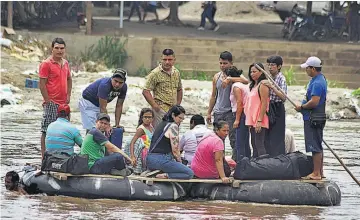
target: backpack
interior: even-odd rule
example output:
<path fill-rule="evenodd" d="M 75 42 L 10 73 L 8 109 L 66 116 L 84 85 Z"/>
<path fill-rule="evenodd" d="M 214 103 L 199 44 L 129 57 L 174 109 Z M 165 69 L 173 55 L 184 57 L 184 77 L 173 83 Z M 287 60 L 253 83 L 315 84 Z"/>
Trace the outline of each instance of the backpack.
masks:
<path fill-rule="evenodd" d="M 86 155 L 80 155 L 76 154 L 70 155 L 69 154 L 64 152 L 58 153 L 59 152 L 53 153 L 45 152 L 43 160 L 42 159 L 41 171 L 49 171 L 66 173 L 70 173 L 74 175 L 77 175 L 86 174 L 90 172 L 88 165 L 88 156 Z"/>

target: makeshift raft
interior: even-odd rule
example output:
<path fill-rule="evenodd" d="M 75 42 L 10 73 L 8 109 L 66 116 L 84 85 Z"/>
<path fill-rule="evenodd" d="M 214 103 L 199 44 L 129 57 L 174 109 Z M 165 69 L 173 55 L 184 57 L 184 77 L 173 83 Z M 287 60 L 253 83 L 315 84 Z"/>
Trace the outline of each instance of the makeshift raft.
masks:
<path fill-rule="evenodd" d="M 189 180 L 171 179 L 161 179 L 137 176 L 131 176 L 125 177 L 109 175 L 95 175 L 91 174 L 81 175 L 73 175 L 66 173 L 61 173 L 51 172 L 39 176 L 35 176 L 36 171 L 31 171 L 24 174 L 22 178 L 23 183 L 28 187 L 35 189 L 40 193 L 45 193 L 49 195 L 62 195 L 75 197 L 92 198 L 102 198 L 126 200 L 174 201 L 199 198 L 214 200 L 222 200 L 289 205 L 299 205 L 330 206 L 339 205 L 341 200 L 341 192 L 338 186 L 334 182 L 325 180 L 235 180 L 228 184 L 223 184 L 220 179 L 193 179 Z"/>

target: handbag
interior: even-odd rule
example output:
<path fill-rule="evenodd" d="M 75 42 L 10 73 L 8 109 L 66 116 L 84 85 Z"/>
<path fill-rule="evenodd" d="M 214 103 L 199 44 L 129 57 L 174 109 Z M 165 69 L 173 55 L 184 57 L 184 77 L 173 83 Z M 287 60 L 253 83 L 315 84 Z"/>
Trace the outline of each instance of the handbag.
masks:
<path fill-rule="evenodd" d="M 312 127 L 315 128 L 320 128 L 320 129 L 324 128 L 324 127 L 326 123 L 326 114 L 324 113 L 315 112 L 311 111 L 310 114 L 309 120 L 311 124 Z"/>

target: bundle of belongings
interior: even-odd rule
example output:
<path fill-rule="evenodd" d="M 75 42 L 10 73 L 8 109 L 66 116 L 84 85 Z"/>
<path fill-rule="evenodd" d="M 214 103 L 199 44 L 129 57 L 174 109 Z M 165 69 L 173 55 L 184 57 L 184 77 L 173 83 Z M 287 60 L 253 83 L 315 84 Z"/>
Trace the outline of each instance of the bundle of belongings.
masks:
<path fill-rule="evenodd" d="M 264 155 L 266 157 L 260 157 L 251 159 L 244 157 L 238 162 L 234 174 L 234 179 L 245 180 L 284 180 L 299 179 L 312 173 L 313 169 L 313 164 L 312 157 L 304 154 L 300 152 L 295 152 L 284 155 L 281 155 L 271 158 Z"/>

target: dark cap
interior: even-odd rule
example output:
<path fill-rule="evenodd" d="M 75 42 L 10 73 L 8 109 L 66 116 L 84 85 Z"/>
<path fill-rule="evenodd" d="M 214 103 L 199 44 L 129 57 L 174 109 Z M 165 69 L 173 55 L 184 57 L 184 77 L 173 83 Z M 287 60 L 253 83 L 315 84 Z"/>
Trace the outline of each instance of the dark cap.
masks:
<path fill-rule="evenodd" d="M 118 77 L 125 80 L 127 75 L 127 71 L 125 69 L 119 68 L 117 69 L 113 72 L 113 76 L 111 77 Z"/>
<path fill-rule="evenodd" d="M 110 123 L 110 118 L 108 114 L 104 113 L 100 113 L 97 118 L 97 120 L 107 119 Z"/>
<path fill-rule="evenodd" d="M 273 55 L 275 56 L 271 56 L 267 58 L 267 63 L 275 63 L 277 66 L 282 65 L 283 65 L 283 60 L 281 56 Z"/>
<path fill-rule="evenodd" d="M 63 112 L 67 115 L 71 114 L 70 113 L 70 109 L 69 105 L 65 104 L 62 104 L 58 106 L 57 112 L 58 114 Z"/>

